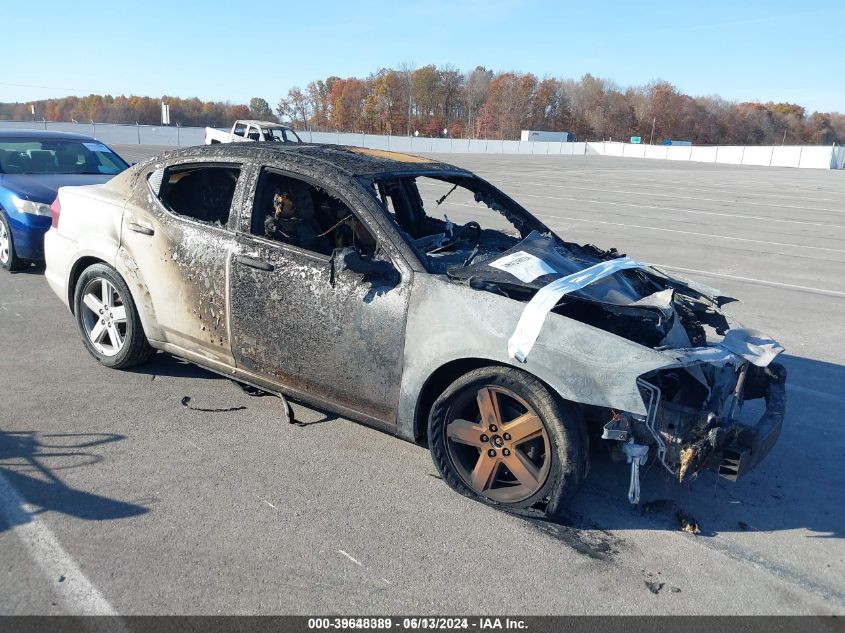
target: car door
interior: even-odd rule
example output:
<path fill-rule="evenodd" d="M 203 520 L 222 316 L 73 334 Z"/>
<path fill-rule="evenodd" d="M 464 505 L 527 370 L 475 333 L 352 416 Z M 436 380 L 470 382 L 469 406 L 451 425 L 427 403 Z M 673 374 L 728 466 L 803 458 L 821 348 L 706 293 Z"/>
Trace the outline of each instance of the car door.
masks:
<path fill-rule="evenodd" d="M 260 175 L 250 213 L 247 206 L 237 235 L 238 251 L 231 254 L 230 295 L 233 353 L 237 367 L 284 386 L 308 400 L 331 403 L 377 425 L 391 427 L 395 425 L 403 358 L 404 336 L 412 272 L 391 243 L 378 244 L 395 268 L 387 276 L 367 276 L 334 266 L 331 248 L 342 245 L 340 233 L 376 250 L 372 220 L 375 201 L 352 179 L 330 188 L 299 173 L 263 168 Z M 315 223 L 309 235 L 331 229 L 318 239 L 330 241 L 317 243 L 286 225 L 278 232 L 268 230 L 268 219 L 274 212 L 273 183 L 293 183 L 283 195 L 291 197 L 300 208 L 305 197 L 297 186 L 307 189 Z M 348 228 L 352 217 L 355 230 L 342 231 L 333 220 L 346 218 Z"/>
<path fill-rule="evenodd" d="M 125 209 L 121 231 L 122 246 L 137 265 L 154 311 L 154 317 L 164 341 L 229 366 L 233 366 L 226 300 L 227 266 L 230 252 L 234 246 L 234 224 L 239 203 L 243 196 L 244 166 L 239 163 L 194 162 L 173 163 L 147 172 L 145 184 L 140 183 Z"/>

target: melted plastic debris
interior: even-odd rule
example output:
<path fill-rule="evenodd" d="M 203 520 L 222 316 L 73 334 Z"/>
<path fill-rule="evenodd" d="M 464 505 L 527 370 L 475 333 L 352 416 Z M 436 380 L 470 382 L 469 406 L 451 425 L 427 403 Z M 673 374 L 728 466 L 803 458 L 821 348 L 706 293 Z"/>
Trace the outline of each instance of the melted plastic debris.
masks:
<path fill-rule="evenodd" d="M 680 457 L 680 464 L 678 476 L 679 483 L 683 482 L 686 473 L 694 459 L 697 453 L 695 447 L 691 446 L 681 450 Z"/>
<path fill-rule="evenodd" d="M 245 410 L 248 407 L 242 406 L 223 408 L 204 408 L 191 406 L 190 402 L 193 399 L 189 396 L 184 396 L 181 401 L 182 406 L 193 411 L 218 413 L 219 412 L 229 412 L 241 410 Z"/>
<path fill-rule="evenodd" d="M 680 510 L 675 514 L 679 522 L 681 531 L 693 534 L 700 534 L 701 530 L 694 517 Z"/>

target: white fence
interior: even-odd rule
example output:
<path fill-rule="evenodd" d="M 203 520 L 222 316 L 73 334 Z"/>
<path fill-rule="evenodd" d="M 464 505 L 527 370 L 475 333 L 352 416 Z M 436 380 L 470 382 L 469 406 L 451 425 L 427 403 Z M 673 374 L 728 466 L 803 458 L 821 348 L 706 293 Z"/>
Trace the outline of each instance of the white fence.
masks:
<path fill-rule="evenodd" d="M 496 154 L 562 155 L 573 156 L 594 155 L 726 164 L 825 169 L 845 169 L 845 147 L 829 146 L 673 146 L 633 144 L 614 142 L 557 142 L 432 138 L 345 133 L 299 131 L 299 135 L 306 142 L 337 144 L 414 153 L 473 153 Z M 109 144 L 142 144 L 172 147 L 196 145 L 204 143 L 204 128 L 193 127 L 105 124 L 100 123 L 28 122 L 0 121 L 0 128 L 43 129 L 89 134 Z"/>
<path fill-rule="evenodd" d="M 194 127 L 135 125 L 115 124 L 84 122 L 86 123 L 31 121 L 21 122 L 0 120 L 0 128 L 48 130 L 83 134 L 93 136 L 108 144 L 132 144 L 155 145 L 170 147 L 176 147 L 198 145 L 204 143 L 204 128 Z"/>
<path fill-rule="evenodd" d="M 615 142 L 556 142 L 427 138 L 345 133 L 306 132 L 297 132 L 307 142 L 337 144 L 416 153 L 473 153 L 555 155 L 596 155 L 744 165 L 829 169 L 845 168 L 845 147 L 809 146 L 691 146 L 637 145 Z"/>
<path fill-rule="evenodd" d="M 710 163 L 782 167 L 828 169 L 840 169 L 845 167 L 845 147 L 811 146 L 672 146 L 638 145 L 610 142 L 592 142 L 587 144 L 586 153 L 598 155 Z"/>

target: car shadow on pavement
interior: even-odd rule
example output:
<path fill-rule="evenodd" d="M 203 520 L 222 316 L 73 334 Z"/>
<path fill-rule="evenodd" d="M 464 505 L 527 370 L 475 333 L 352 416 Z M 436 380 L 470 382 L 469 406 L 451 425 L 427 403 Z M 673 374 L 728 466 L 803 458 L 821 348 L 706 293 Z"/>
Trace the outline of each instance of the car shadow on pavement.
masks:
<path fill-rule="evenodd" d="M 114 499 L 77 489 L 67 484 L 57 475 L 57 471 L 96 465 L 104 458 L 88 450 L 125 439 L 122 435 L 95 433 L 55 434 L 41 434 L 37 432 L 7 432 L 0 430 L 0 532 L 31 521 L 33 516 L 48 512 L 57 512 L 85 520 L 100 521 L 132 517 L 147 513 L 148 509 L 143 506 Z"/>
<path fill-rule="evenodd" d="M 42 261 L 41 263 L 33 263 L 20 269 L 16 271 L 12 271 L 8 274 L 18 275 L 22 274 L 29 275 L 44 275 L 45 271 L 45 265 Z"/>
<path fill-rule="evenodd" d="M 604 529 L 681 529 L 687 524 L 687 530 L 705 537 L 729 532 L 773 532 L 791 530 L 807 530 L 806 538 L 843 538 L 845 534 L 845 506 L 841 502 L 842 463 L 845 458 L 845 442 L 838 425 L 845 402 L 845 396 L 835 386 L 845 384 L 845 366 L 785 354 L 779 359 L 787 368 L 787 409 L 782 433 L 771 452 L 755 470 L 733 483 L 709 471 L 681 484 L 657 462 L 646 466 L 641 481 L 641 504 L 633 507 L 627 501 L 630 466 L 624 463 L 612 463 L 609 455 L 598 448 L 593 451 L 591 471 L 583 487 L 570 504 L 570 523 L 588 528 L 594 521 Z M 751 423 L 762 413 L 762 407 L 749 404 L 746 419 Z"/>
<path fill-rule="evenodd" d="M 156 376 L 165 376 L 181 378 L 190 378 L 215 379 L 224 380 L 224 377 L 209 371 L 194 364 L 165 352 L 158 351 L 149 361 L 141 365 L 131 368 L 131 372 L 136 374 Z"/>

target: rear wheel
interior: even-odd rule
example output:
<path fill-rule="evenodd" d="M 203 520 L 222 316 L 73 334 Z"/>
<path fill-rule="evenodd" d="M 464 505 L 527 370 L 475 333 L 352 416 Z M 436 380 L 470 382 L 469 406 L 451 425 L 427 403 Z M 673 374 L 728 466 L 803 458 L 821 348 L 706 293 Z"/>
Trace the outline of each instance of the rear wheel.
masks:
<path fill-rule="evenodd" d="M 79 330 L 86 348 L 102 365 L 117 369 L 128 368 L 146 361 L 155 352 L 147 340 L 135 305 L 128 288 L 118 273 L 105 264 L 95 264 L 85 270 L 79 278 L 74 295 L 74 310 Z"/>
<path fill-rule="evenodd" d="M 586 448 L 581 417 L 576 408 L 555 396 L 539 380 L 517 369 L 494 367 L 472 371 L 450 385 L 434 403 L 429 420 L 429 441 L 434 462 L 444 480 L 459 493 L 510 511 L 536 510 L 550 516 L 556 514 L 578 487 L 584 472 Z"/>
<path fill-rule="evenodd" d="M 15 252 L 13 238 L 6 218 L 0 213 L 0 266 L 5 269 L 11 271 L 16 271 L 23 268 L 26 262 L 18 257 Z"/>

